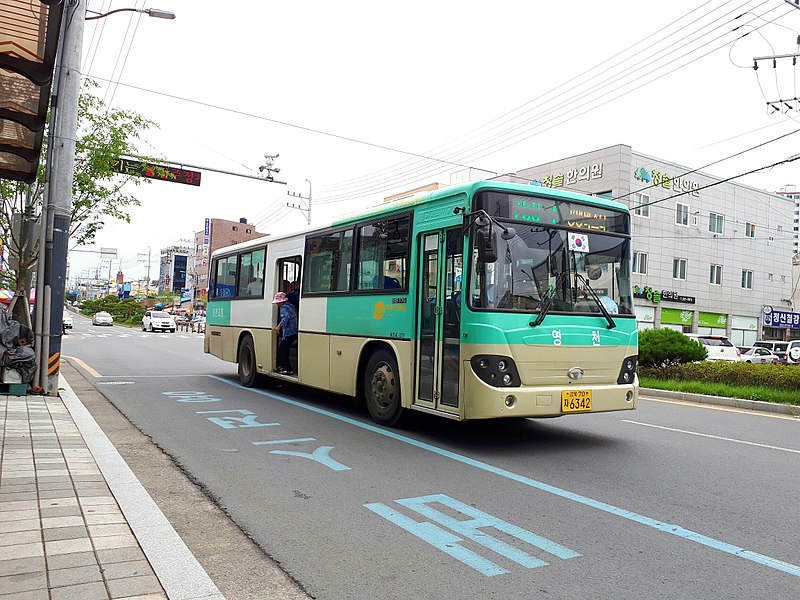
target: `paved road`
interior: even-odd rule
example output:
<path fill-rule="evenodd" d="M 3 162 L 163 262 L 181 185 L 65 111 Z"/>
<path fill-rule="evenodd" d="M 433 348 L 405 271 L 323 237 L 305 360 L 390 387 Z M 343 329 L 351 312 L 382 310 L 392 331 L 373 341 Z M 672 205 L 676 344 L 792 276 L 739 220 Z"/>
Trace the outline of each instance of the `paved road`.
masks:
<path fill-rule="evenodd" d="M 178 461 L 256 541 L 314 596 L 321 599 L 542 597 L 559 598 L 798 598 L 800 583 L 800 528 L 796 517 L 800 492 L 800 420 L 792 417 L 644 399 L 638 411 L 535 421 L 460 424 L 420 415 L 405 431 L 375 427 L 363 411 L 349 407 L 337 397 L 292 386 L 251 391 L 237 385 L 234 366 L 202 354 L 201 335 L 145 333 L 117 328 L 99 329 L 79 318 L 64 343 L 64 354 L 82 360 L 88 378 L 132 421 Z"/>

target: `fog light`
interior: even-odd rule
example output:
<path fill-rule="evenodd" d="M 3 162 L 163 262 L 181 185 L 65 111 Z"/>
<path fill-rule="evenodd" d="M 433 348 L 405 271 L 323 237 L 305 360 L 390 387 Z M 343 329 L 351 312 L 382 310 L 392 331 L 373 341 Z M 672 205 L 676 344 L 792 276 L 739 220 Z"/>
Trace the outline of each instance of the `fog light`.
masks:
<path fill-rule="evenodd" d="M 510 395 L 505 398 L 505 404 L 508 408 L 512 408 L 516 403 L 516 399 L 514 395 Z"/>
<path fill-rule="evenodd" d="M 502 376 L 502 381 L 504 385 L 510 385 L 512 381 L 512 378 L 510 374 L 506 373 Z"/>
<path fill-rule="evenodd" d="M 633 398 L 633 391 L 631 391 L 629 390 L 626 394 L 626 400 L 628 403 L 632 402 Z"/>

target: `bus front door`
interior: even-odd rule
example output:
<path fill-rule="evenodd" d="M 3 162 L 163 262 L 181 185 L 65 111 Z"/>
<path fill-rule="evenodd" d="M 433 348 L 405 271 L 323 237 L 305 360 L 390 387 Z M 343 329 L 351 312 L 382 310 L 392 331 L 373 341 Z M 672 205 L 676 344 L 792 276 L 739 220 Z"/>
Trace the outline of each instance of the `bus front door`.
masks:
<path fill-rule="evenodd" d="M 460 228 L 422 234 L 420 248 L 420 278 L 418 310 L 417 380 L 418 384 L 416 404 L 421 406 L 449 412 L 458 412 L 459 405 L 461 292 L 463 265 L 463 234 Z"/>

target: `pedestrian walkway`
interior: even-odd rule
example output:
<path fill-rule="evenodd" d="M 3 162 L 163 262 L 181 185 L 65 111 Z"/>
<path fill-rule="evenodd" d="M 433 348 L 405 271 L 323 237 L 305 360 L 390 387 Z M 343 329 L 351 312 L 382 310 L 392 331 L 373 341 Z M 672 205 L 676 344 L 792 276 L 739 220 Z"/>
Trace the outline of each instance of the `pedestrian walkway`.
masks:
<path fill-rule="evenodd" d="M 89 414 L 62 378 L 62 397 L 24 396 L 0 396 L 0 600 L 183 599 L 219 599 L 223 598 Z"/>

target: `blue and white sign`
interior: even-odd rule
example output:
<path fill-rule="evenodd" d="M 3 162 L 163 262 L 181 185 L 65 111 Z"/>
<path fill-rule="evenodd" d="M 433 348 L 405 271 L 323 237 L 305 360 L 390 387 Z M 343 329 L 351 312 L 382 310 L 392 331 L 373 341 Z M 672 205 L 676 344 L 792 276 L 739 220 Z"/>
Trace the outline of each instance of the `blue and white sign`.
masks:
<path fill-rule="evenodd" d="M 764 325 L 771 327 L 779 327 L 800 328 L 800 313 L 783 311 L 770 310 L 769 313 L 766 309 L 764 312 Z"/>

